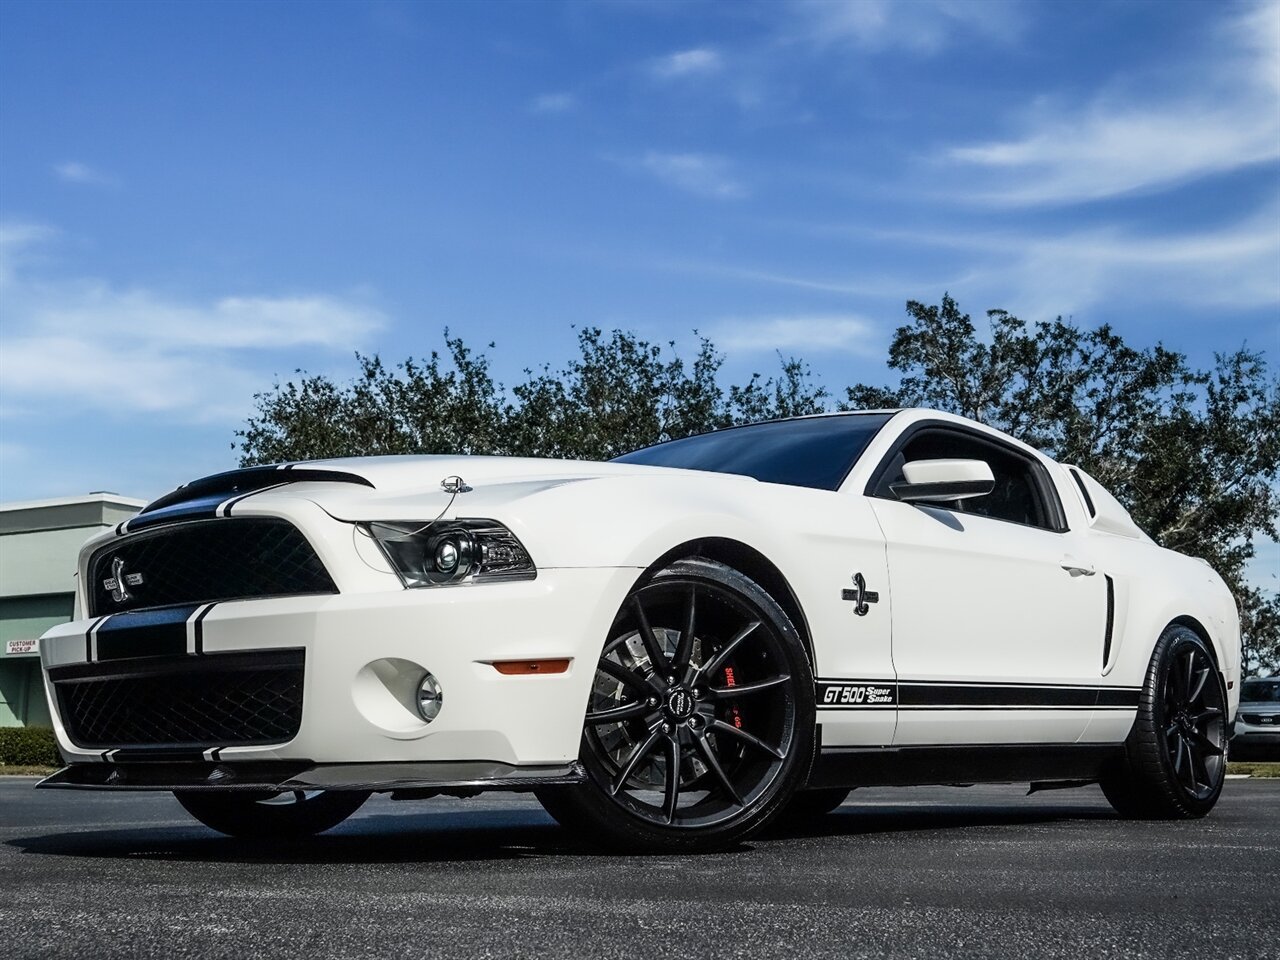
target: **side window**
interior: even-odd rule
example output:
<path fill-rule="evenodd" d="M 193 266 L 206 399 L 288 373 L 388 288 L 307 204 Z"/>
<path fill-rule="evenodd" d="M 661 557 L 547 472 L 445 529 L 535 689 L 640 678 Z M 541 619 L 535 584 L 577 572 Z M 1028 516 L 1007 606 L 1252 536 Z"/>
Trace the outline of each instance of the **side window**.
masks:
<path fill-rule="evenodd" d="M 989 463 L 996 484 L 990 495 L 955 502 L 952 510 L 1048 529 L 1056 529 L 1053 516 L 1045 503 L 1034 462 L 1002 446 L 970 434 L 943 429 L 925 429 L 913 435 L 889 464 L 876 486 L 875 495 L 891 498 L 890 485 L 903 480 L 903 463 L 926 459 L 978 459 Z"/>

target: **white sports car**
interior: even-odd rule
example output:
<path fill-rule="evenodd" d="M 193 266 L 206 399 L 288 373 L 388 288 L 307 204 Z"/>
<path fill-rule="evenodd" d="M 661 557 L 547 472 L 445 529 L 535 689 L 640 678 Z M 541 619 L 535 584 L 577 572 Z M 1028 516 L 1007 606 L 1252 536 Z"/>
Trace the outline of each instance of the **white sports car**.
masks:
<path fill-rule="evenodd" d="M 604 463 L 508 458 L 420 456 L 343 459 L 236 470 L 185 485 L 85 547 L 79 559 L 78 620 L 48 631 L 41 644 L 46 684 L 65 767 L 41 787 L 171 791 L 204 824 L 236 836 L 306 835 L 337 825 L 375 791 L 406 799 L 492 790 L 533 790 L 555 818 L 608 844 L 655 849 L 700 849 L 733 843 L 777 817 L 831 810 L 856 786 L 1025 781 L 1038 788 L 1098 782 L 1122 816 L 1177 818 L 1204 816 L 1220 796 L 1240 669 L 1239 615 L 1229 590 L 1208 564 L 1157 547 L 1095 480 L 990 428 L 934 410 L 905 410 L 823 415 L 737 427 L 661 444 Z"/>

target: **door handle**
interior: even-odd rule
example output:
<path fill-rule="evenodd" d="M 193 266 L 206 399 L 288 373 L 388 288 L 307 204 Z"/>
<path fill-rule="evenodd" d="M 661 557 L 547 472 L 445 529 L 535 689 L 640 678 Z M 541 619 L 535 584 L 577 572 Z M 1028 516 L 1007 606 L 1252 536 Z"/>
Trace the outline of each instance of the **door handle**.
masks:
<path fill-rule="evenodd" d="M 1061 562 L 1061 568 L 1067 572 L 1073 577 L 1086 576 L 1093 576 L 1096 572 L 1095 567 L 1091 564 L 1079 561 L 1070 556 L 1065 556 Z"/>

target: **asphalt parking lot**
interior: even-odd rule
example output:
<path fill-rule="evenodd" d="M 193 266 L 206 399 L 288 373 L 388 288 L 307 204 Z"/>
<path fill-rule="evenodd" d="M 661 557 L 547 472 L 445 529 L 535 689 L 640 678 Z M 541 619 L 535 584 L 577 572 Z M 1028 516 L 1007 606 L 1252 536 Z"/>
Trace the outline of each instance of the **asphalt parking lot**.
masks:
<path fill-rule="evenodd" d="M 456 957 L 676 958 L 693 957 L 1118 957 L 1275 958 L 1280 940 L 1280 781 L 1232 780 L 1213 816 L 1191 823 L 1127 823 L 1116 819 L 1095 787 L 1025 796 L 1025 786 L 857 790 L 842 809 L 799 830 L 759 838 L 735 851 L 709 856 L 617 857 L 582 849 L 527 797 L 490 795 L 470 800 L 399 803 L 375 797 L 349 822 L 314 841 L 266 846 L 225 839 L 193 822 L 168 795 L 34 792 L 32 779 L 0 779 L 0 923 L 6 957 Z"/>

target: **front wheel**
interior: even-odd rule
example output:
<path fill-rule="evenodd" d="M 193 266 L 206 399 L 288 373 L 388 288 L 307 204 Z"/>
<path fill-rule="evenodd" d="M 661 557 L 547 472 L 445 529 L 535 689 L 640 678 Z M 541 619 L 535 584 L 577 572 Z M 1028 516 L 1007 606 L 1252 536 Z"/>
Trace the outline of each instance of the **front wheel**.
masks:
<path fill-rule="evenodd" d="M 369 793 L 354 791 L 310 792 L 290 791 L 276 793 L 240 792 L 233 793 L 186 791 L 175 793 L 176 799 L 193 817 L 214 830 L 234 837 L 260 839 L 296 839 L 311 836 L 332 828 L 351 816 L 369 797 Z"/>
<path fill-rule="evenodd" d="M 811 763 L 815 714 L 812 674 L 796 629 L 776 602 L 753 581 L 725 565 L 705 560 L 683 560 L 672 564 L 633 591 L 617 616 L 597 665 L 579 755 L 589 777 L 583 786 L 539 792 L 539 799 L 556 820 L 612 847 L 655 850 L 698 850 L 727 846 L 760 829 L 786 802 Z"/>
<path fill-rule="evenodd" d="M 1226 767 L 1226 691 L 1207 644 L 1192 629 L 1176 623 L 1165 630 L 1156 645 L 1142 689 L 1136 721 L 1126 743 L 1126 761 L 1103 777 L 1100 786 L 1113 807 L 1124 817 L 1147 819 L 1186 819 L 1204 817 L 1216 803 L 1222 789 Z"/>

